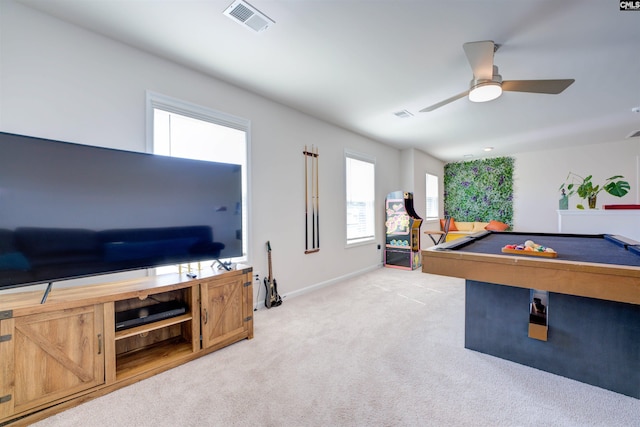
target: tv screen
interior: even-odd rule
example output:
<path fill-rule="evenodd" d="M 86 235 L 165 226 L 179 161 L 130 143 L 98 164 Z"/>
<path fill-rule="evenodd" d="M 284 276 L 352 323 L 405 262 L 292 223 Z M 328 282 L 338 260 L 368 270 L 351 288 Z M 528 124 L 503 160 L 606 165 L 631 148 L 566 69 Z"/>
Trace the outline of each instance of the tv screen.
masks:
<path fill-rule="evenodd" d="M 65 279 L 173 264 L 242 256 L 242 177 L 240 165 L 193 160 L 96 147 L 5 133 L 0 133 L 0 289 L 56 281 Z"/>

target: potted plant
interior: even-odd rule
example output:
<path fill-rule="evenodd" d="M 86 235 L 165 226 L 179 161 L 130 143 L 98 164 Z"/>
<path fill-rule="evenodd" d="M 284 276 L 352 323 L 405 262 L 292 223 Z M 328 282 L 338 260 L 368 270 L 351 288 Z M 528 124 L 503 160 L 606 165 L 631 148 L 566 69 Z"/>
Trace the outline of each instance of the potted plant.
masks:
<path fill-rule="evenodd" d="M 594 185 L 592 182 L 592 175 L 583 177 L 570 171 L 565 182 L 561 185 L 559 190 L 568 190 L 567 196 L 577 193 L 579 197 L 588 200 L 589 209 L 594 209 L 596 205 L 597 195 L 603 190 L 612 195 L 618 197 L 622 197 L 628 193 L 630 189 L 629 183 L 620 179 L 625 177 L 619 175 L 613 176 L 605 180 L 604 185 Z M 583 204 L 577 204 L 577 209 L 584 209 Z"/>

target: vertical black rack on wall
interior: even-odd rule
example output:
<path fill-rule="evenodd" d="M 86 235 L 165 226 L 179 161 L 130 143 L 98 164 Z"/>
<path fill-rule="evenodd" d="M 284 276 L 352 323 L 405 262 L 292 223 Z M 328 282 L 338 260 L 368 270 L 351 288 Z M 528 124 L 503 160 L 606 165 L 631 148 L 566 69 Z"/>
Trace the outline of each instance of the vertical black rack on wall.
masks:
<path fill-rule="evenodd" d="M 318 172 L 319 166 L 319 153 L 317 147 L 312 146 L 310 151 L 307 150 L 307 145 L 303 151 L 305 167 L 305 254 L 318 252 L 320 248 L 319 221 L 319 176 Z"/>

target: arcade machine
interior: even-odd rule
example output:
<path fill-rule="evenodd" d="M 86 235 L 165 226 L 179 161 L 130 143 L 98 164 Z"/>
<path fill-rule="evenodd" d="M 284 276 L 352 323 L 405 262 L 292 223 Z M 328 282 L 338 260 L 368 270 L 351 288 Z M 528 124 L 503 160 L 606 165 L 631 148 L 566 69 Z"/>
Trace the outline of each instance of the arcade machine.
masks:
<path fill-rule="evenodd" d="M 413 194 L 409 192 L 396 191 L 388 194 L 385 201 L 386 219 L 386 243 L 384 261 L 385 267 L 413 270 L 421 267 L 420 236 L 420 230 L 422 219 L 415 213 L 413 202 Z"/>

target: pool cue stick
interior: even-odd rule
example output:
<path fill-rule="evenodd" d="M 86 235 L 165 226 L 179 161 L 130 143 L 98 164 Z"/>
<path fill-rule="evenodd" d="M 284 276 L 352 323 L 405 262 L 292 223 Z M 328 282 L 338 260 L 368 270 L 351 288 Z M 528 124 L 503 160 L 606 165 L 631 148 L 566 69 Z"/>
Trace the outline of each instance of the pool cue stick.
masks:
<path fill-rule="evenodd" d="M 314 167 L 315 165 L 313 159 L 313 154 L 314 148 L 312 144 L 311 150 L 312 154 L 311 159 L 312 160 L 311 167 L 311 189 L 312 195 L 311 199 L 312 205 L 312 248 L 315 249 L 315 243 L 316 239 L 315 234 L 315 218 L 316 214 L 315 211 L 314 188 Z"/>
<path fill-rule="evenodd" d="M 316 175 L 316 191 L 315 189 L 316 197 L 316 201 L 317 215 L 316 221 L 317 243 L 317 248 L 319 248 L 319 192 L 319 156 L 318 147 L 316 147 L 315 151 L 315 155 L 316 169 L 315 167 Z"/>
<path fill-rule="evenodd" d="M 307 150 L 307 146 L 305 145 L 304 153 L 304 158 L 305 166 L 304 164 L 305 174 L 305 253 L 308 249 L 308 174 L 307 165 L 308 161 Z"/>

